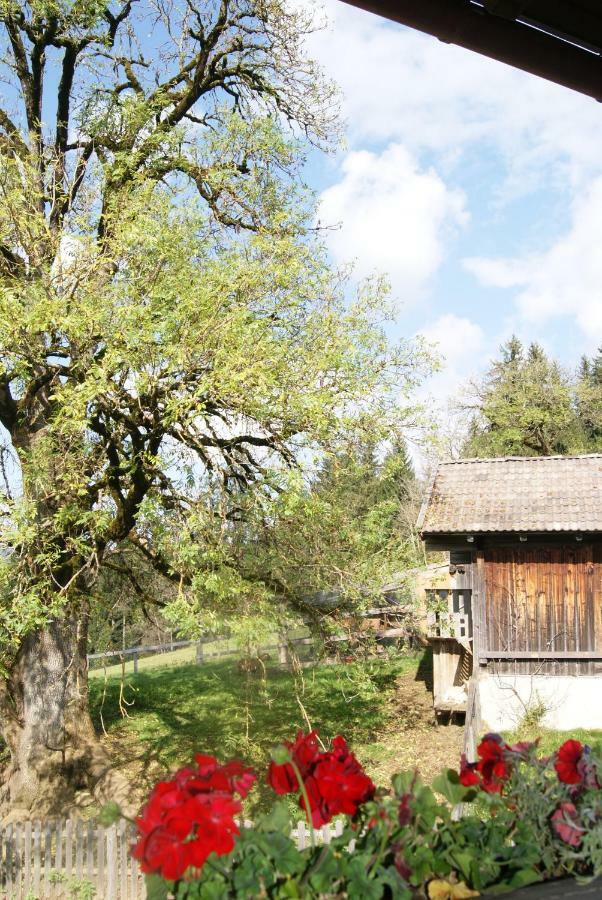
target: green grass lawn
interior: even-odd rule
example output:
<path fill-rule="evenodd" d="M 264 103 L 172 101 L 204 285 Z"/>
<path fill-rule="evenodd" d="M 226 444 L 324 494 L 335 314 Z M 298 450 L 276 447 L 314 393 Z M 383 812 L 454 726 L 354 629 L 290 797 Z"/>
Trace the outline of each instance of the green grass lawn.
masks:
<path fill-rule="evenodd" d="M 509 743 L 514 743 L 520 741 L 539 739 L 539 745 L 542 755 L 550 755 L 565 741 L 569 739 L 575 739 L 590 746 L 598 754 L 602 757 L 602 731 L 598 730 L 575 729 L 570 731 L 559 731 L 540 727 L 538 728 L 518 729 L 514 731 L 504 733 L 505 740 Z"/>
<path fill-rule="evenodd" d="M 119 700 L 121 687 L 120 668 L 104 680 L 101 670 L 90 682 L 92 709 L 98 728 L 105 727 L 111 752 L 143 790 L 160 775 L 190 760 L 194 752 L 212 753 L 223 759 L 237 755 L 262 769 L 267 764 L 271 748 L 281 740 L 293 737 L 299 728 L 307 728 L 307 718 L 326 741 L 338 733 L 344 734 L 366 767 L 378 766 L 386 752 L 380 740 L 381 734 L 391 727 L 391 704 L 397 677 L 418 668 L 417 656 L 395 656 L 385 660 L 370 660 L 344 665 L 315 666 L 295 678 L 290 672 L 270 667 L 265 678 L 255 674 L 241 673 L 233 660 L 209 661 L 200 666 L 192 664 L 167 667 L 164 656 L 142 662 L 138 675 L 127 674 L 123 686 L 123 717 Z M 261 802 L 262 790 L 256 799 Z"/>
<path fill-rule="evenodd" d="M 186 665 L 195 662 L 196 646 L 190 646 L 169 652 L 159 653 L 138 659 L 138 668 L 139 672 L 152 669 Z M 121 663 L 109 664 L 104 667 L 98 664 L 100 660 L 94 660 L 94 668 L 90 668 L 89 673 L 90 678 L 104 678 L 105 674 L 109 677 L 120 677 L 122 669 Z M 133 658 L 128 655 L 125 659 L 125 671 L 128 675 L 133 673 Z"/>
<path fill-rule="evenodd" d="M 196 655 L 196 646 L 192 646 L 161 653 L 155 653 L 138 659 L 138 672 L 150 669 L 180 666 L 195 663 Z M 206 660 L 211 661 L 212 656 L 218 657 L 230 652 L 237 656 L 240 655 L 240 646 L 234 638 L 228 639 L 221 638 L 215 641 L 208 641 L 204 643 L 204 652 Z M 110 656 L 106 661 L 106 665 L 102 666 L 103 660 L 96 659 L 92 663 L 93 667 L 89 671 L 90 677 L 121 676 L 122 668 L 122 662 L 113 662 Z M 310 634 L 308 629 L 304 627 L 289 630 L 289 638 L 306 637 Z M 124 669 L 126 674 L 133 673 L 134 666 L 133 657 L 128 654 L 124 661 Z M 275 646 L 278 642 L 278 634 L 266 635 L 265 646 Z M 301 656 L 311 651 L 308 647 L 298 648 Z M 278 651 L 271 651 L 270 655 L 275 658 Z"/>

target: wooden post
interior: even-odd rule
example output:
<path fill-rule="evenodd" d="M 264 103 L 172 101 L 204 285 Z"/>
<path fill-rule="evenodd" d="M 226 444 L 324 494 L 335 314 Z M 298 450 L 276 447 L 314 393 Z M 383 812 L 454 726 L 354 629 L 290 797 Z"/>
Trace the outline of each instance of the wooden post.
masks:
<path fill-rule="evenodd" d="M 136 674 L 138 673 L 138 656 L 139 658 L 138 652 L 134 652 L 133 657 L 133 673 Z"/>
<path fill-rule="evenodd" d="M 204 643 L 202 638 L 196 644 L 196 665 L 202 665 L 204 661 Z"/>
<path fill-rule="evenodd" d="M 124 819 L 121 819 L 119 825 L 119 846 L 120 884 L 120 898 L 127 898 L 127 888 L 128 882 L 127 878 L 128 858 L 127 835 L 126 823 Z"/>
<path fill-rule="evenodd" d="M 56 868 L 57 872 L 62 872 L 63 866 L 62 845 L 63 839 L 63 823 L 61 819 L 57 822 L 56 845 L 55 852 Z M 59 889 L 58 888 L 60 894 L 60 887 Z"/>
<path fill-rule="evenodd" d="M 33 892 L 35 897 L 39 897 L 40 893 L 41 873 L 41 824 L 39 820 L 34 823 L 34 855 L 33 862 L 34 866 L 33 877 Z"/>
<path fill-rule="evenodd" d="M 116 900 L 117 896 L 117 858 L 116 835 L 116 825 L 111 825 L 106 834 L 107 840 L 106 846 L 107 852 L 107 882 L 105 900 Z"/>
<path fill-rule="evenodd" d="M 51 857 L 52 853 L 52 832 L 50 823 L 46 823 L 44 830 L 44 864 L 43 887 L 43 896 L 47 896 L 50 888 Z"/>
<path fill-rule="evenodd" d="M 30 820 L 25 823 L 24 847 L 25 859 L 25 883 L 24 888 L 26 896 L 30 892 L 31 886 L 31 868 L 32 846 L 32 824 Z"/>
<path fill-rule="evenodd" d="M 278 651 L 279 663 L 282 668 L 288 668 L 290 662 L 286 632 L 281 632 L 279 636 Z"/>
<path fill-rule="evenodd" d="M 65 867 L 67 878 L 71 877 L 73 860 L 72 853 L 73 849 L 72 842 L 72 823 L 71 819 L 67 819 L 65 826 Z"/>
<path fill-rule="evenodd" d="M 477 548 L 474 558 L 475 577 L 473 584 L 473 626 L 474 630 L 473 645 L 473 658 L 476 664 L 473 668 L 473 676 L 477 678 L 479 674 L 480 658 L 481 654 L 487 649 L 487 634 L 484 554 L 482 548 Z"/>
<path fill-rule="evenodd" d="M 96 882 L 97 894 L 99 897 L 103 897 L 105 892 L 105 828 L 102 826 L 98 826 L 96 839 L 97 843 L 97 878 Z"/>
<path fill-rule="evenodd" d="M 18 822 L 15 827 L 14 844 L 15 874 L 15 886 L 20 893 L 22 882 L 22 827 Z"/>
<path fill-rule="evenodd" d="M 138 896 L 138 862 L 129 853 L 128 860 L 130 871 L 130 900 L 137 900 Z M 135 832 L 130 824 L 127 833 L 128 844 L 131 844 L 135 838 Z"/>
<path fill-rule="evenodd" d="M 12 854 L 12 836 L 13 826 L 9 824 L 5 833 L 5 844 L 6 854 L 5 861 L 7 897 L 12 895 L 13 880 L 12 873 L 13 875 Z"/>

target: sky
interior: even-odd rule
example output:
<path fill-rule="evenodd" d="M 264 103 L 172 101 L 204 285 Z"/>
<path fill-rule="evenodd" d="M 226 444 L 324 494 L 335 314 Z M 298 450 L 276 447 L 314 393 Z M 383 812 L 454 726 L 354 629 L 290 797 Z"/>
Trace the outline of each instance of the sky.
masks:
<path fill-rule="evenodd" d="M 312 155 L 306 176 L 319 195 L 320 224 L 341 226 L 325 232 L 334 263 L 354 262 L 357 279 L 376 271 L 388 273 L 399 315 L 391 337 L 421 333 L 437 346 L 445 367 L 428 382 L 427 391 L 442 405 L 470 378 L 485 370 L 501 344 L 514 332 L 526 343 L 536 340 L 567 367 L 575 369 L 582 354 L 592 354 L 602 341 L 602 106 L 594 100 L 524 72 L 351 7 L 337 0 L 325 0 L 321 14 L 329 25 L 310 38 L 309 50 L 342 91 L 342 113 L 347 126 L 345 144 L 334 156 Z"/>

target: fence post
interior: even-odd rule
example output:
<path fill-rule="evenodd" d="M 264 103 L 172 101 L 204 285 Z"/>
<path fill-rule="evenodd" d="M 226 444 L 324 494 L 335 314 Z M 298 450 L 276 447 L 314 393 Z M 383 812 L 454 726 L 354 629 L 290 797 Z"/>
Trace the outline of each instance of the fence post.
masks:
<path fill-rule="evenodd" d="M 117 896 L 116 890 L 117 888 L 117 852 L 116 829 L 116 825 L 114 824 L 108 828 L 106 833 L 107 841 L 107 888 L 105 900 L 116 900 Z"/>
<path fill-rule="evenodd" d="M 203 641 L 202 639 L 197 642 L 196 647 L 196 665 L 202 665 L 204 661 L 204 650 Z"/>
<path fill-rule="evenodd" d="M 96 837 L 97 847 L 97 871 L 96 884 L 97 892 L 99 897 L 104 897 L 105 890 L 105 828 L 98 824 Z"/>
<path fill-rule="evenodd" d="M 138 673 L 138 652 L 133 653 L 133 673 L 136 674 Z"/>
<path fill-rule="evenodd" d="M 24 890 L 26 896 L 30 893 L 31 885 L 31 869 L 32 847 L 32 825 L 31 821 L 26 821 L 24 829 L 24 852 L 25 856 L 24 863 L 24 875 L 25 879 Z"/>
<path fill-rule="evenodd" d="M 9 824 L 6 829 L 5 834 L 5 864 L 6 878 L 5 885 L 9 896 L 11 895 L 13 884 L 13 866 L 12 861 L 13 853 L 12 836 L 13 826 Z"/>
<path fill-rule="evenodd" d="M 281 632 L 279 636 L 278 651 L 279 663 L 282 668 L 287 668 L 290 662 L 286 632 Z"/>
<path fill-rule="evenodd" d="M 33 859 L 33 892 L 35 897 L 38 897 L 40 893 L 41 877 L 41 824 L 39 820 L 34 822 L 33 831 L 34 842 Z"/>

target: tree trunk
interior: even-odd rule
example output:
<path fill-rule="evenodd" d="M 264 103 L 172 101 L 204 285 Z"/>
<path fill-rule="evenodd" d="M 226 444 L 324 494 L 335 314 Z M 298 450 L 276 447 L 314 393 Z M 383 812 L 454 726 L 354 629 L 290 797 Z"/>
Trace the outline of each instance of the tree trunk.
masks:
<path fill-rule="evenodd" d="M 53 620 L 44 628 L 25 637 L 9 673 L 0 690 L 0 709 L 2 716 L 2 730 L 11 758 L 0 788 L 0 813 L 14 820 L 39 816 L 66 815 L 78 789 L 93 791 L 100 802 L 112 799 L 128 807 L 127 784 L 123 776 L 112 769 L 107 755 L 96 736 L 89 712 L 87 658 L 87 618 Z"/>

